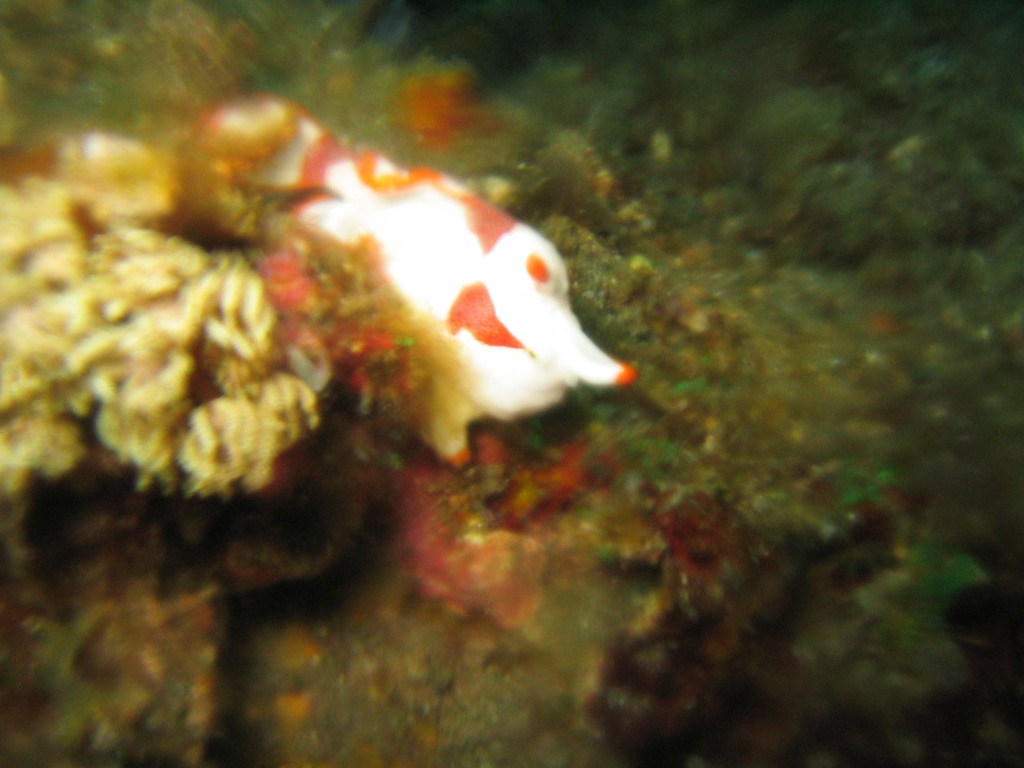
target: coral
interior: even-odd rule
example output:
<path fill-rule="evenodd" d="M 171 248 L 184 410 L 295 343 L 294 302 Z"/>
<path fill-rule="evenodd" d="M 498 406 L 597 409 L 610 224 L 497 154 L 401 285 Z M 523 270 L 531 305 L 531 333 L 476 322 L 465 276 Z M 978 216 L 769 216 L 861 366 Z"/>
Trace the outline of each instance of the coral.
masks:
<path fill-rule="evenodd" d="M 4 469 L 0 477 L 0 494 L 10 498 L 21 496 L 26 489 L 33 471 L 45 478 L 59 477 L 71 469 L 83 457 L 84 449 L 78 431 L 73 423 L 64 419 L 48 417 L 16 416 L 5 421 L 0 428 L 0 451 L 4 456 Z"/>
<path fill-rule="evenodd" d="M 260 383 L 258 396 L 254 399 L 224 396 L 215 399 L 193 410 L 189 420 L 189 431 L 180 447 L 179 460 L 189 475 L 186 485 L 187 492 L 203 495 L 228 494 L 237 481 L 248 491 L 264 488 L 273 478 L 274 461 L 282 449 L 292 444 L 317 422 L 316 396 L 301 380 L 289 374 L 279 373 Z"/>
<path fill-rule="evenodd" d="M 317 425 L 316 394 L 298 378 L 277 369 L 276 318 L 258 274 L 242 258 L 212 255 L 184 241 L 147 229 L 117 223 L 88 240 L 75 216 L 82 202 L 73 185 L 28 179 L 18 190 L 0 188 L 0 216 L 6 223 L 0 239 L 0 444 L 5 450 L 2 486 L 9 495 L 23 493 L 30 470 L 50 477 L 66 473 L 82 454 L 81 422 L 94 420 L 96 438 L 125 464 L 135 468 L 140 489 L 158 483 L 169 490 L 183 486 L 188 494 L 229 496 L 238 489 L 253 490 L 271 480 L 273 458 Z M 117 212 L 106 211 L 104 220 L 119 220 Z M 102 168 L 85 176 L 104 176 Z M 32 450 L 47 443 L 50 450 Z"/>

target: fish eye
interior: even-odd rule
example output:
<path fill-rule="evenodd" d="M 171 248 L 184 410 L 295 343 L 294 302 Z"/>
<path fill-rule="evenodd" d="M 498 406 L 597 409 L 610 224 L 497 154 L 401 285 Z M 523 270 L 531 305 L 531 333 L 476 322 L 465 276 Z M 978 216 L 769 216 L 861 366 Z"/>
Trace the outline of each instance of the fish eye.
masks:
<path fill-rule="evenodd" d="M 549 267 L 542 257 L 536 253 L 531 253 L 526 260 L 526 270 L 533 280 L 539 284 L 545 284 L 549 282 L 551 276 Z"/>

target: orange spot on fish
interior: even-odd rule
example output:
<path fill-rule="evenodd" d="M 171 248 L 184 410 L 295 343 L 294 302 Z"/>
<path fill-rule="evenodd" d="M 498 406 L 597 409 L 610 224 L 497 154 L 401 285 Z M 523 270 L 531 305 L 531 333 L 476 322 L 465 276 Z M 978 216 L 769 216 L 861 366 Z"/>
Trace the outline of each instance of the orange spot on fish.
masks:
<path fill-rule="evenodd" d="M 366 152 L 360 155 L 355 165 L 357 174 L 362 182 L 366 185 L 375 189 L 377 182 L 377 165 L 380 158 L 375 154 Z"/>
<path fill-rule="evenodd" d="M 615 384 L 621 386 L 632 384 L 637 379 L 637 373 L 635 368 L 627 364 L 621 364 L 621 371 L 616 377 Z"/>
<path fill-rule="evenodd" d="M 507 328 L 497 316 L 493 302 L 484 283 L 477 282 L 463 288 L 450 309 L 447 320 L 447 328 L 453 336 L 464 327 L 478 341 L 489 346 L 523 349 L 523 345 Z"/>
<path fill-rule="evenodd" d="M 420 166 L 409 169 L 395 168 L 385 172 L 380 169 L 381 159 L 378 155 L 371 153 L 365 153 L 359 157 L 356 166 L 356 172 L 363 184 L 377 192 L 384 193 L 401 191 L 420 184 L 430 184 L 442 189 L 444 185 L 444 177 L 437 170 Z"/>
<path fill-rule="evenodd" d="M 512 229 L 516 222 L 511 216 L 482 199 L 471 195 L 465 195 L 460 200 L 466 212 L 468 227 L 478 239 L 485 254 L 489 252 L 503 235 Z"/>
<path fill-rule="evenodd" d="M 325 186 L 327 174 L 333 165 L 351 156 L 350 152 L 331 135 L 325 134 L 312 145 L 306 152 L 298 185 L 300 189 L 309 189 Z"/>
<path fill-rule="evenodd" d="M 545 261 L 537 253 L 532 253 L 527 257 L 526 264 L 526 268 L 529 275 L 537 282 L 543 284 L 548 282 L 550 278 L 550 271 Z"/>

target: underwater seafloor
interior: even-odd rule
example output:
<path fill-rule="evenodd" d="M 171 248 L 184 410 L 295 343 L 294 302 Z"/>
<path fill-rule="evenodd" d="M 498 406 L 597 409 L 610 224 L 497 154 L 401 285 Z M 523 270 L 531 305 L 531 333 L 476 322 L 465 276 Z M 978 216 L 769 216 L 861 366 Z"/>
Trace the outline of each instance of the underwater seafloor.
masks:
<path fill-rule="evenodd" d="M 269 768 L 392 767 L 1024 766 L 1024 9 L 1017 2 L 761 2 L 673 0 L 638 2 L 266 2 L 3 0 L 0 11 L 0 766 Z M 472 426 L 472 461 L 458 468 L 438 459 L 418 435 L 441 402 L 426 341 L 361 255 L 309 242 L 299 262 L 276 252 L 288 205 L 246 182 L 274 126 L 237 126 L 244 149 L 197 129 L 224 100 L 255 92 L 293 98 L 332 131 L 402 162 L 441 168 L 554 240 L 570 269 L 572 306 L 591 338 L 639 372 L 630 388 L 575 388 L 560 406 L 534 417 Z"/>

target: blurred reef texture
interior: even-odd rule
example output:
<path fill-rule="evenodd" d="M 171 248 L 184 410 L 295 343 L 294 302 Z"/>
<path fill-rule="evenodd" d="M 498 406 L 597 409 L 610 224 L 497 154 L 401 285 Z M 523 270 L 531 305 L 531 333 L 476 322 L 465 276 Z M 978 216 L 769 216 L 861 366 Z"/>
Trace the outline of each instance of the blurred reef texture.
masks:
<path fill-rule="evenodd" d="M 388 0 L 280 2 L 268 0 L 7 0 L 0 3 L 0 766 L 68 768 L 255 768 L 551 766 L 589 768 L 1024 766 L 1024 9 L 1016 2 L 858 2 Z M 471 430 L 472 462 L 458 469 L 441 463 L 416 435 L 438 395 L 436 344 L 375 269 L 374 253 L 296 232 L 287 196 L 261 189 L 250 173 L 275 138 L 273 125 L 240 126 L 241 145 L 210 141 L 200 126 L 219 102 L 259 91 L 294 99 L 351 144 L 445 171 L 547 235 L 566 258 L 574 311 L 596 343 L 640 372 L 631 389 L 574 392 L 558 409 L 514 423 L 481 422 Z"/>

